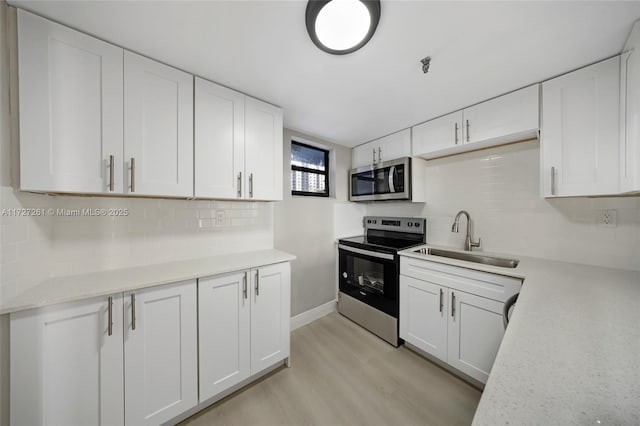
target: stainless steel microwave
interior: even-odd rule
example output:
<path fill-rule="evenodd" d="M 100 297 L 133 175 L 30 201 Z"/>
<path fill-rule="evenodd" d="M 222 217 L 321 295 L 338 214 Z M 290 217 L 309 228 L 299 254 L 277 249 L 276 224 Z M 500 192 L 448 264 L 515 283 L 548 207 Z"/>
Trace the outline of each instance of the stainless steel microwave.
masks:
<path fill-rule="evenodd" d="M 350 180 L 349 185 L 350 189 L 349 196 L 350 201 L 400 200 L 411 200 L 411 157 L 405 157 L 397 159 L 379 163 L 375 165 L 359 167 L 350 171 Z"/>

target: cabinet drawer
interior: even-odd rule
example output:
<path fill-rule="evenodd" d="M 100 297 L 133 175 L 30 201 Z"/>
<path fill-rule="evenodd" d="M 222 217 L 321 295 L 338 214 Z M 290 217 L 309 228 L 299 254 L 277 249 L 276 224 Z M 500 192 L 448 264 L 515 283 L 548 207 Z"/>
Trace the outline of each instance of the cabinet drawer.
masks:
<path fill-rule="evenodd" d="M 454 266 L 423 260 L 405 257 L 401 257 L 400 274 L 406 276 L 444 286 L 502 302 L 514 294 L 518 293 L 522 284 L 520 279 Z"/>

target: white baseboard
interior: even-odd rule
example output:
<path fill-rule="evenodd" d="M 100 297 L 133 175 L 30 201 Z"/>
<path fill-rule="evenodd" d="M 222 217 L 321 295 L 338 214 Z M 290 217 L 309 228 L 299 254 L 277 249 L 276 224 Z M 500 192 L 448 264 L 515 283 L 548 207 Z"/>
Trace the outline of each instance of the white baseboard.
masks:
<path fill-rule="evenodd" d="M 295 316 L 290 318 L 290 325 L 291 331 L 301 327 L 310 323 L 329 314 L 337 311 L 337 300 L 333 300 L 324 304 L 301 313 Z"/>

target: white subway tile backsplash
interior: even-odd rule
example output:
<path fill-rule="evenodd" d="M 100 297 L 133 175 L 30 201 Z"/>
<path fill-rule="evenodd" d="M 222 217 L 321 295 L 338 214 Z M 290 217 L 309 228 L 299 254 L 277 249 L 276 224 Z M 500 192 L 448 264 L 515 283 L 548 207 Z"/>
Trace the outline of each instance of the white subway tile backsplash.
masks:
<path fill-rule="evenodd" d="M 427 218 L 427 239 L 429 243 L 463 248 L 466 227 L 465 218 L 461 219 L 460 233 L 451 233 L 454 216 L 459 210 L 467 210 L 472 216 L 473 239 L 481 238 L 483 250 L 619 268 L 640 270 L 640 197 L 580 198 L 541 199 L 539 189 L 539 143 L 532 141 L 428 161 L 426 176 L 427 202 L 423 204 L 397 203 L 371 203 L 367 205 L 367 215 L 423 216 Z M 617 209 L 619 226 L 612 228 L 596 226 L 596 212 L 602 209 Z"/>
<path fill-rule="evenodd" d="M 273 207 L 271 203 L 237 201 L 218 201 L 59 196 L 23 193 L 8 187 L 1 187 L 2 208 L 43 208 L 54 212 L 43 217 L 21 217 L 3 216 L 0 220 L 2 252 L 2 280 L 0 284 L 0 297 L 10 297 L 49 277 L 59 276 L 210 256 L 220 254 L 273 247 Z M 91 216 L 84 214 L 86 209 L 105 209 L 121 216 Z M 226 214 L 221 226 L 216 223 L 216 209 Z"/>

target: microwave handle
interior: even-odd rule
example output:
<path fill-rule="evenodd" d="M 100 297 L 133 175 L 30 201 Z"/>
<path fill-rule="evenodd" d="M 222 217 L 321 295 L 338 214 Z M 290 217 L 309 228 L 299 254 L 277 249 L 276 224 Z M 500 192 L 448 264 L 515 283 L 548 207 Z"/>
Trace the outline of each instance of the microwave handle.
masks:
<path fill-rule="evenodd" d="M 392 166 L 389 171 L 389 175 L 388 179 L 389 183 L 389 189 L 391 193 L 395 193 L 395 184 L 394 180 L 395 170 L 395 166 Z"/>

